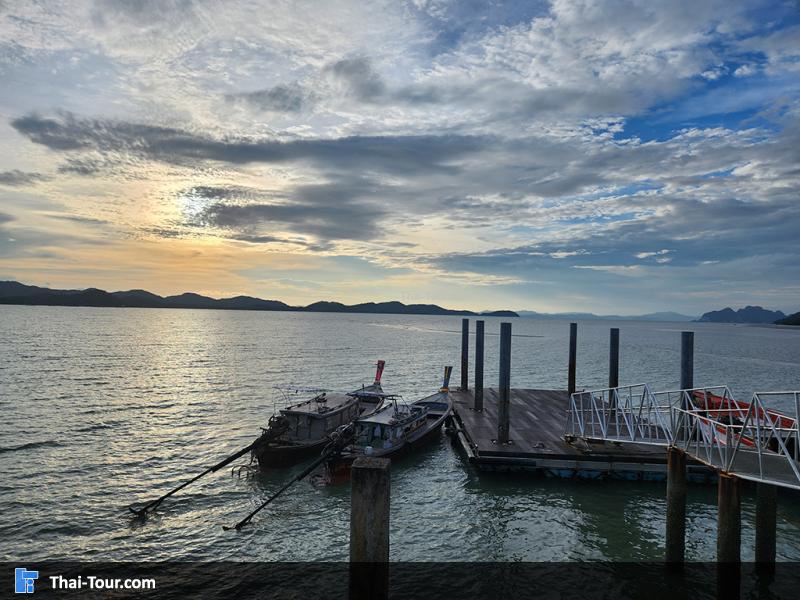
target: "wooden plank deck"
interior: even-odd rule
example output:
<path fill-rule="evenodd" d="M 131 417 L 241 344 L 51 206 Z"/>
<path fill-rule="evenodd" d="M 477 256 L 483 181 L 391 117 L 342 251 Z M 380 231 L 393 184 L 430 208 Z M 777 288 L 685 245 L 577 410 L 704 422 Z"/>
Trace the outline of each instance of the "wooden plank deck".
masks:
<path fill-rule="evenodd" d="M 580 441 L 569 444 L 564 437 L 569 396 L 566 390 L 511 389 L 510 398 L 510 444 L 497 444 L 497 420 L 498 390 L 486 388 L 484 392 L 484 411 L 473 411 L 474 399 L 473 390 L 459 390 L 449 392 L 454 406 L 453 424 L 458 441 L 470 461 L 479 468 L 491 470 L 521 469 L 542 471 L 549 475 L 594 477 L 610 476 L 628 479 L 664 479 L 666 472 L 666 449 L 660 446 L 619 442 L 587 443 Z M 712 470 L 696 461 L 689 461 L 689 477 L 700 479 L 712 476 Z"/>

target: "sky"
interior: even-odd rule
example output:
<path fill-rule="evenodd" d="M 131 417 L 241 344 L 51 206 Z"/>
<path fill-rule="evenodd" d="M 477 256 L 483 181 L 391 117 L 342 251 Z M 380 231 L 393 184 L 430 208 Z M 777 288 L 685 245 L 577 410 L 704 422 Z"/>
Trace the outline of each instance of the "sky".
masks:
<path fill-rule="evenodd" d="M 696 315 L 708 310 L 756 304 L 790 313 L 800 309 L 800 2 L 607 0 L 493 1 L 284 2 L 160 0 L 0 1 L 0 278 L 59 288 L 146 289 L 163 295 L 193 291 L 218 297 L 244 294 L 304 305 L 318 300 L 431 302 L 454 308 L 628 314 L 670 310 Z"/>

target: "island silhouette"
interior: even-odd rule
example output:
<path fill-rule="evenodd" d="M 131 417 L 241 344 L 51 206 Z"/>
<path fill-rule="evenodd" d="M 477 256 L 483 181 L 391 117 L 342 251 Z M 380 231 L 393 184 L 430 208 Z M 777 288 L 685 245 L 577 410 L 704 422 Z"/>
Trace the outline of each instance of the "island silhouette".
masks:
<path fill-rule="evenodd" d="M 177 295 L 163 297 L 148 291 L 137 289 L 125 291 L 109 292 L 95 288 L 79 290 L 63 290 L 27 285 L 14 281 L 0 281 L 0 304 L 62 306 L 158 308 L 282 311 L 393 314 L 488 316 L 511 317 L 519 316 L 515 311 L 503 310 L 481 312 L 448 309 L 434 304 L 405 304 L 399 301 L 371 302 L 348 305 L 339 302 L 321 301 L 304 306 L 293 306 L 277 300 L 268 300 L 244 295 L 218 299 L 189 292 Z"/>

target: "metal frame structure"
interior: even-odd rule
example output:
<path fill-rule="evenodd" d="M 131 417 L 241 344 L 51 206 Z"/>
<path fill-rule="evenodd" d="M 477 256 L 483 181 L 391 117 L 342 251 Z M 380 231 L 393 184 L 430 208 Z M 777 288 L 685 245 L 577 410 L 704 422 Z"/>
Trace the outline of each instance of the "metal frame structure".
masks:
<path fill-rule="evenodd" d="M 571 395 L 566 435 L 591 439 L 663 445 L 671 443 L 670 405 L 661 405 L 646 383 L 633 385 L 578 392 Z"/>
<path fill-rule="evenodd" d="M 652 392 L 647 384 L 633 385 L 578 392 L 571 394 L 565 436 L 592 440 L 675 446 L 706 465 L 742 478 L 796 489 L 800 486 L 800 391 L 772 392 L 755 392 L 749 404 L 738 402 L 726 386 Z M 781 400 L 795 409 L 793 418 L 765 406 L 765 400 L 776 401 Z"/>

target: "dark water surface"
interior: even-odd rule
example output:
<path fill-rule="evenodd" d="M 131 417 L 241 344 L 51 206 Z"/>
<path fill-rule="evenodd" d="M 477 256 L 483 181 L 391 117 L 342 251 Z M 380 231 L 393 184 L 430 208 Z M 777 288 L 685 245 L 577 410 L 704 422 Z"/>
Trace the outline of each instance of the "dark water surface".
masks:
<path fill-rule="evenodd" d="M 227 470 L 212 475 L 170 500 L 143 526 L 131 522 L 125 509 L 130 503 L 146 501 L 250 442 L 274 409 L 274 385 L 299 384 L 346 390 L 370 381 L 376 358 L 388 361 L 383 386 L 412 400 L 437 388 L 443 364 L 455 364 L 454 383 L 459 381 L 460 318 L 450 317 L 319 314 L 191 310 L 115 309 L 3 306 L 0 315 L 0 560 L 347 560 L 349 485 L 324 487 L 305 480 L 255 518 L 254 525 L 241 533 L 224 532 L 221 526 L 238 520 L 291 476 L 290 470 L 237 478 Z M 443 436 L 439 442 L 392 466 L 391 557 L 397 561 L 470 561 L 659 560 L 664 556 L 664 484 L 572 481 L 476 474 Z M 621 328 L 621 383 L 649 383 L 656 389 L 678 388 L 680 331 L 688 327 L 696 331 L 695 384 L 730 386 L 738 398 L 747 399 L 753 391 L 800 388 L 800 330 L 730 325 L 584 321 L 579 325 L 578 386 L 603 388 L 607 382 L 608 328 Z M 565 388 L 568 323 L 513 318 L 512 386 Z M 691 485 L 688 509 L 687 553 L 690 560 L 713 560 L 715 554 L 716 486 Z M 780 560 L 800 560 L 800 503 L 797 496 L 783 494 L 779 500 L 778 553 Z M 486 384 L 496 385 L 500 319 L 487 319 Z M 749 491 L 743 498 L 743 558 L 753 560 L 754 502 Z"/>

